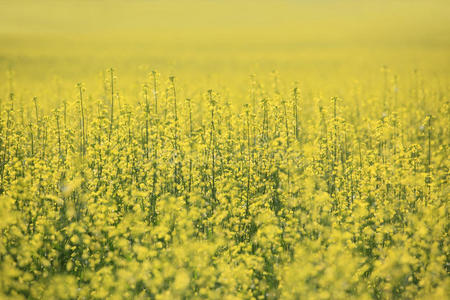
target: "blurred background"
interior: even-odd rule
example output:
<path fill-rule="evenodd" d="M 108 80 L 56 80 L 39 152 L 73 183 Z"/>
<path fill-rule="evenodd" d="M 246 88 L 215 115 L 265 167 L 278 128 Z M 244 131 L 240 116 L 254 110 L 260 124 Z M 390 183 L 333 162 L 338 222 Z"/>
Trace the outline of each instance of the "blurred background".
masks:
<path fill-rule="evenodd" d="M 299 0 L 263 1 L 179 0 L 171 1 L 149 0 L 108 1 L 104 0 L 60 1 L 49 0 L 35 1 L 0 1 L 0 89 L 9 90 L 7 82 L 14 78 L 13 82 L 28 86 L 31 93 L 43 93 L 46 89 L 82 81 L 87 83 L 87 87 L 96 88 L 102 85 L 102 70 L 114 66 L 124 89 L 137 89 L 150 71 L 156 69 L 166 77 L 174 73 L 183 82 L 195 80 L 201 88 L 220 87 L 238 91 L 247 89 L 250 75 L 266 76 L 276 69 L 286 81 L 299 81 L 309 90 L 322 89 L 336 94 L 358 79 L 368 85 L 383 76 L 380 71 L 384 66 L 394 73 L 406 78 L 419 69 L 424 76 L 439 77 L 443 86 L 447 85 L 450 63 L 450 1 L 437 0 L 431 1 L 405 0 L 383 1 L 326 0 L 312 1 Z"/>

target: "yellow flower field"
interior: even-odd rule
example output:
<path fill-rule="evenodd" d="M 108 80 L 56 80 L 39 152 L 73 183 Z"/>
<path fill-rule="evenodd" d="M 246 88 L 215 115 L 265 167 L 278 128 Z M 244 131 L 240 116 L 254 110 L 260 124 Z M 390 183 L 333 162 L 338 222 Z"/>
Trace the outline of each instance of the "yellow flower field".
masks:
<path fill-rule="evenodd" d="M 450 5 L 449 1 L 264 0 L 260 1 L 184 0 L 12 1 L 0 0 L 0 299 L 447 299 L 450 295 L 449 201 L 450 47 Z"/>

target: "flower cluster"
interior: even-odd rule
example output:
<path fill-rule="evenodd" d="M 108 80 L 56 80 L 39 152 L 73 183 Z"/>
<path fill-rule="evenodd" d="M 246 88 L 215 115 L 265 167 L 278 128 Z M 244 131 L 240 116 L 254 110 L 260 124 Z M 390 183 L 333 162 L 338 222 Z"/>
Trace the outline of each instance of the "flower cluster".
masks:
<path fill-rule="evenodd" d="M 448 182 L 449 102 L 440 92 L 422 87 L 420 92 L 430 103 L 428 115 L 404 93 L 399 93 L 396 82 L 382 90 L 372 89 L 366 95 L 360 86 L 351 90 L 348 97 L 326 99 L 303 92 L 300 86 L 283 87 L 275 72 L 269 89 L 252 76 L 248 100 L 238 92 L 234 97 L 226 90 L 208 90 L 185 97 L 187 93 L 177 86 L 177 78 L 171 76 L 166 82 L 158 72 L 151 72 L 139 95 L 127 98 L 119 93 L 115 71 L 109 69 L 102 91 L 90 91 L 80 84 L 73 88 L 73 99 L 53 108 L 45 98 L 35 98 L 30 106 L 21 105 L 12 93 L 0 106 L 0 299 L 261 299 L 444 298 L 449 295 Z M 410 90 L 418 89 L 411 83 Z"/>

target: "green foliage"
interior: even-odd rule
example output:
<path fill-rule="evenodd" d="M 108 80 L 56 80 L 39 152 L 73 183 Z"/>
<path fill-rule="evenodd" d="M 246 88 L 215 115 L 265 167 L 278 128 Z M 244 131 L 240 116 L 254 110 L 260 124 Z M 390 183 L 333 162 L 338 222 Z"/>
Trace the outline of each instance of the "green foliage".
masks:
<path fill-rule="evenodd" d="M 420 106 L 411 103 L 406 92 L 398 95 L 395 89 L 371 90 L 375 95 L 370 99 L 312 98 L 304 95 L 298 84 L 284 90 L 275 72 L 273 88 L 267 89 L 252 76 L 249 104 L 242 106 L 224 91 L 210 90 L 187 99 L 180 98 L 177 79 L 171 76 L 164 84 L 159 73 L 152 71 L 136 99 L 126 99 L 119 94 L 120 82 L 111 68 L 102 92 L 93 94 L 80 83 L 74 88 L 72 100 L 63 103 L 47 114 L 42 107 L 46 99 L 35 98 L 31 106 L 18 105 L 13 96 L 0 107 L 0 296 L 5 299 L 128 299 L 132 298 L 173 299 L 205 298 L 220 299 L 254 299 L 443 298 L 449 294 L 448 191 L 448 100 L 433 86 L 421 89 L 429 102 L 431 115 L 426 115 Z M 414 92 L 418 87 L 411 83 L 405 87 Z M 386 107 L 385 98 L 397 100 Z"/>

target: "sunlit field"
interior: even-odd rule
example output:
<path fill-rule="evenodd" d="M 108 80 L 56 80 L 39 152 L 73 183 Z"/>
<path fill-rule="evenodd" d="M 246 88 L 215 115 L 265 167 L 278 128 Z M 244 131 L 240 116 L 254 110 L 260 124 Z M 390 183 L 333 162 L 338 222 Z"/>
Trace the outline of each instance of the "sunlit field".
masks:
<path fill-rule="evenodd" d="M 0 299 L 446 299 L 450 297 L 449 200 L 450 1 L 331 1 L 265 1 L 180 1 L 141 0 L 121 1 L 0 1 Z"/>

